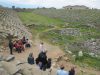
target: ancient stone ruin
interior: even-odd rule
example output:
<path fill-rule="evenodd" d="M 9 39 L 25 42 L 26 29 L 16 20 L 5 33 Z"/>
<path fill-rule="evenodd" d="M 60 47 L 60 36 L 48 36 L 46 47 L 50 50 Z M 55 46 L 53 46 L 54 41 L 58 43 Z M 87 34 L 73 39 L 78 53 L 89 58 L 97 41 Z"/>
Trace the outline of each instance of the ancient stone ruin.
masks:
<path fill-rule="evenodd" d="M 12 35 L 13 37 L 22 38 L 24 36 L 26 36 L 28 39 L 30 35 L 31 35 L 28 31 L 26 27 L 23 25 L 22 24 L 22 23 L 18 17 L 18 16 L 15 11 L 9 8 L 0 7 L 0 43 L 2 44 L 2 41 L 1 40 L 5 40 L 3 39 L 7 38 L 8 35 Z"/>
<path fill-rule="evenodd" d="M 5 8 L 0 8 L 0 37 L 6 38 L 8 34 L 9 34 L 16 37 L 21 38 L 24 36 L 29 37 L 31 35 L 25 27 L 26 26 L 23 26 L 19 18 L 18 17 L 18 16 L 15 11 L 11 10 L 13 9 Z"/>
<path fill-rule="evenodd" d="M 80 29 L 75 28 L 77 29 L 73 28 L 65 28 L 61 30 L 60 33 L 61 34 L 66 35 L 70 35 L 74 36 L 81 35 L 80 31 L 78 30 Z"/>

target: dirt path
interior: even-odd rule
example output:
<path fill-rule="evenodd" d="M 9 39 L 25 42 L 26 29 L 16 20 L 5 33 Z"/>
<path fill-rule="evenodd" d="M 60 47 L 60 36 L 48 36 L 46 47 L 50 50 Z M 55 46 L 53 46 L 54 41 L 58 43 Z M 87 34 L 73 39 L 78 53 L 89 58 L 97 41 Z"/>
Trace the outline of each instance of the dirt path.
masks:
<path fill-rule="evenodd" d="M 44 46 L 47 51 L 47 55 L 49 58 L 53 58 L 58 56 L 60 53 L 60 55 L 64 55 L 64 52 L 60 50 L 61 49 L 57 46 L 54 46 L 50 44 L 39 39 L 39 34 L 37 34 L 35 38 L 35 42 L 34 40 L 35 44 L 34 42 L 34 48 L 37 50 L 35 51 L 39 53 L 40 51 L 39 50 L 39 46 L 42 41 L 44 44 Z"/>

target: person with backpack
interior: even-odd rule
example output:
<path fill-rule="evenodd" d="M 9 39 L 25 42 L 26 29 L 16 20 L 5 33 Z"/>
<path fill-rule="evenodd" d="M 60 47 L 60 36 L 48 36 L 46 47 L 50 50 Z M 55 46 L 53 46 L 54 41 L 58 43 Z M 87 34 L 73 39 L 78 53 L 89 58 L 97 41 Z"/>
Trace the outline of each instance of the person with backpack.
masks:
<path fill-rule="evenodd" d="M 40 61 L 42 65 L 41 65 L 40 69 L 44 71 L 46 70 L 47 60 L 46 52 L 41 52 L 38 57 L 39 63 Z"/>

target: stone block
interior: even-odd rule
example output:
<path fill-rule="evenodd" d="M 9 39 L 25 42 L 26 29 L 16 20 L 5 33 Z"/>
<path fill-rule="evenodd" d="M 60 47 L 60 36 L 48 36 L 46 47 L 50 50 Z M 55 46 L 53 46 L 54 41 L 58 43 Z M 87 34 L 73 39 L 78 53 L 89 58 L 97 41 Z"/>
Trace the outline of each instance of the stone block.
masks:
<path fill-rule="evenodd" d="M 9 55 L 6 59 L 7 62 L 11 61 L 15 59 L 15 56 L 13 55 Z"/>
<path fill-rule="evenodd" d="M 5 69 L 1 68 L 0 69 L 0 75 L 9 75 Z"/>
<path fill-rule="evenodd" d="M 3 59 L 3 55 L 0 55 L 0 61 L 4 60 Z"/>
<path fill-rule="evenodd" d="M 22 72 L 23 75 L 32 75 L 32 72 L 30 70 L 26 69 L 25 68 Z"/>
<path fill-rule="evenodd" d="M 16 73 L 18 74 L 14 74 L 17 75 L 23 75 L 20 73 Z"/>
<path fill-rule="evenodd" d="M 9 73 L 7 74 L 13 75 L 17 73 L 22 69 L 18 67 L 16 67 L 16 65 L 9 62 L 1 61 L 2 67 Z"/>

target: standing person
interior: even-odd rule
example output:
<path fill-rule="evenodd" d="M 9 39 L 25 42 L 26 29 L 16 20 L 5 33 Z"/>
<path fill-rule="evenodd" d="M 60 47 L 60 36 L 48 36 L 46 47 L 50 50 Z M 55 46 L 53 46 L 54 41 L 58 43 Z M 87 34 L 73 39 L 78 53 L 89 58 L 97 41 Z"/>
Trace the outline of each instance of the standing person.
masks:
<path fill-rule="evenodd" d="M 47 61 L 47 57 L 46 52 L 41 52 L 38 56 L 39 63 L 40 61 L 42 64 L 40 68 L 41 70 L 45 71 L 46 69 Z"/>
<path fill-rule="evenodd" d="M 44 72 L 46 70 L 47 62 L 47 56 L 45 51 L 41 59 L 42 59 L 41 63 L 42 61 L 42 67 L 41 68 Z"/>
<path fill-rule="evenodd" d="M 25 35 L 22 39 L 23 46 L 26 42 L 26 40 Z"/>
<path fill-rule="evenodd" d="M 69 75 L 75 75 L 75 70 L 73 66 L 69 72 Z"/>
<path fill-rule="evenodd" d="M 64 70 L 64 66 L 62 64 L 60 67 L 60 70 L 57 70 L 57 75 L 69 75 L 69 73 L 68 72 Z"/>
<path fill-rule="evenodd" d="M 40 52 L 45 52 L 44 45 L 43 41 L 40 45 Z"/>
<path fill-rule="evenodd" d="M 13 53 L 12 52 L 13 48 L 13 44 L 12 40 L 9 40 L 9 46 L 11 56 Z"/>

